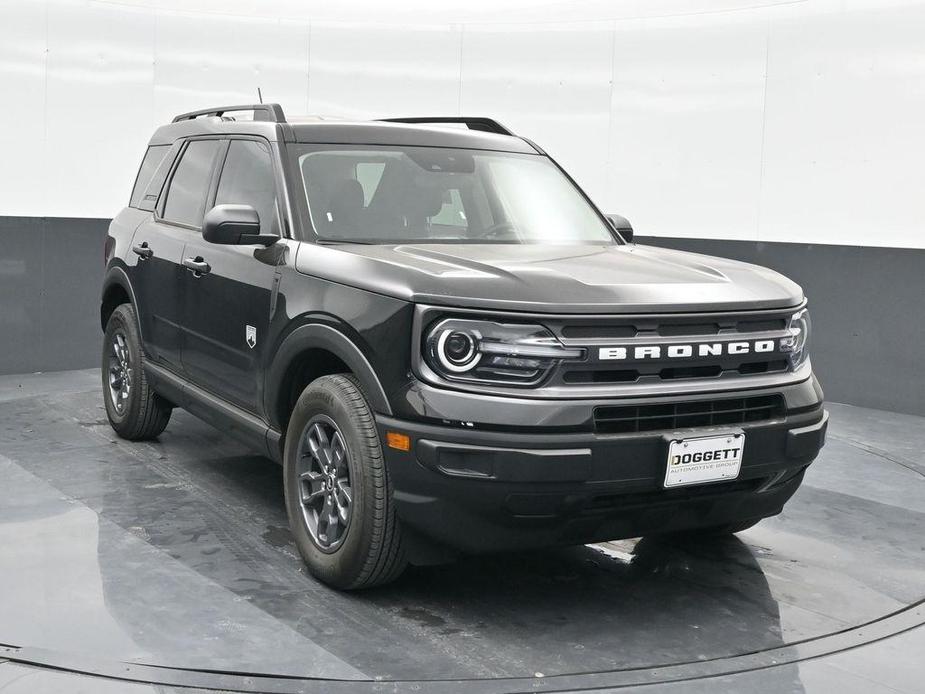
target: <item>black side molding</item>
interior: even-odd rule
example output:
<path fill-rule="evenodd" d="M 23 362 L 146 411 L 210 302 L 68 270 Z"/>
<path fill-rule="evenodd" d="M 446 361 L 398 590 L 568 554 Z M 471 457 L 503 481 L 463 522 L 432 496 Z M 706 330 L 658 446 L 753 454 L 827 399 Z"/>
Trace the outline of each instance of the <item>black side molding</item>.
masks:
<path fill-rule="evenodd" d="M 261 454 L 269 457 L 278 463 L 282 462 L 279 443 L 281 436 L 258 417 L 192 384 L 163 366 L 146 361 L 144 366 L 146 375 L 156 391 L 175 405 L 185 409 L 195 416 L 223 431 Z"/>

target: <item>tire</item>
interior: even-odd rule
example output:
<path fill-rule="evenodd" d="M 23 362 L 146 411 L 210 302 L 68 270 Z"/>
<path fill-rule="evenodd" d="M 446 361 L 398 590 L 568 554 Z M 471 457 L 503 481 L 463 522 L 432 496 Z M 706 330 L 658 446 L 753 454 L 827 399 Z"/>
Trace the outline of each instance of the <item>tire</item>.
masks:
<path fill-rule="evenodd" d="M 104 401 L 108 418 L 112 427 L 121 438 L 133 441 L 153 439 L 163 432 L 171 416 L 172 406 L 149 387 L 144 371 L 145 359 L 140 341 L 135 311 L 131 304 L 122 304 L 115 309 L 108 320 L 103 343 L 101 369 Z M 118 373 L 126 376 L 127 390 L 122 388 L 123 382 L 118 380 Z M 119 386 L 117 394 L 114 384 Z"/>
<path fill-rule="evenodd" d="M 345 590 L 363 589 L 387 583 L 398 577 L 407 565 L 402 547 L 400 524 L 394 513 L 391 485 L 373 416 L 359 383 L 351 375 L 328 375 L 319 378 L 306 387 L 297 401 L 288 425 L 284 454 L 284 482 L 286 506 L 292 532 L 301 555 L 311 574 L 328 585 Z M 347 508 L 345 521 L 339 508 Z M 324 460 L 334 462 L 325 467 Z"/>

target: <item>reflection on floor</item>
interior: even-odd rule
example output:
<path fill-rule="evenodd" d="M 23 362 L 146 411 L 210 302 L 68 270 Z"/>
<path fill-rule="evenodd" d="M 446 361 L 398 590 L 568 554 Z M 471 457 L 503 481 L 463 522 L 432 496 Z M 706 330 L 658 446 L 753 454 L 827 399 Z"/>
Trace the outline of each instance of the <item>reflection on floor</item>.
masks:
<path fill-rule="evenodd" d="M 925 419 L 833 404 L 829 443 L 784 513 L 734 538 L 712 544 L 674 545 L 646 539 L 529 554 L 477 558 L 442 567 L 412 569 L 396 584 L 353 596 L 329 590 L 305 574 L 286 526 L 279 467 L 252 454 L 180 410 L 157 443 L 132 444 L 117 439 L 105 421 L 96 371 L 0 378 L 0 643 L 83 657 L 163 666 L 351 680 L 404 680 L 550 676 L 714 661 L 815 639 L 878 619 L 920 601 L 925 591 L 923 551 Z M 925 667 L 913 658 L 925 645 L 922 629 L 826 658 L 749 673 L 684 682 L 684 691 L 879 691 L 915 691 Z M 0 690 L 61 691 L 56 674 L 3 661 L 0 651 Z"/>

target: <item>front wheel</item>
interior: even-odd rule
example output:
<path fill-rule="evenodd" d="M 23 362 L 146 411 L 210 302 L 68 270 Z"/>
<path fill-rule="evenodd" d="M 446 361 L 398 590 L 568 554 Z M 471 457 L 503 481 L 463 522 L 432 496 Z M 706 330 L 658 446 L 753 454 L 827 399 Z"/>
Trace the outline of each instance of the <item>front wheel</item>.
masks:
<path fill-rule="evenodd" d="M 394 580 L 404 570 L 406 563 L 401 546 L 401 528 L 394 512 L 391 486 L 373 416 L 357 381 L 349 375 L 328 375 L 315 380 L 303 391 L 296 404 L 288 425 L 284 456 L 284 479 L 286 506 L 290 524 L 297 546 L 310 572 L 325 583 L 341 589 L 367 588 Z"/>

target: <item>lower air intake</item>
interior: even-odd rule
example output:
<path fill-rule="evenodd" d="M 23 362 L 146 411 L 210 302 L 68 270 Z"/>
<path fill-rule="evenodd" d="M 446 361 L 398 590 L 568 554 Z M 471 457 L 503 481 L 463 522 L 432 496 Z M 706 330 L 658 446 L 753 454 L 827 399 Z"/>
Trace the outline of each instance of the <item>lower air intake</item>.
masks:
<path fill-rule="evenodd" d="M 779 395 L 772 395 L 672 403 L 625 406 L 602 406 L 594 409 L 595 432 L 605 434 L 630 433 L 720 425 L 733 425 L 764 421 L 783 416 L 785 409 L 783 398 Z"/>

